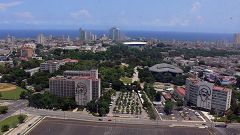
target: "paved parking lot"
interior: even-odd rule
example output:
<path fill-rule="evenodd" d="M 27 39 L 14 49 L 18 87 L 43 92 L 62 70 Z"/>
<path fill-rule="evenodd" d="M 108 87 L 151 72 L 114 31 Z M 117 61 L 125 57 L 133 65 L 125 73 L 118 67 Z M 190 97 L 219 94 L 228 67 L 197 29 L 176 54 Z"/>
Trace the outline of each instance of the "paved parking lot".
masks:
<path fill-rule="evenodd" d="M 203 121 L 202 118 L 198 117 L 200 116 L 200 114 L 196 115 L 195 112 L 197 112 L 193 110 L 185 107 L 184 109 L 180 110 L 173 109 L 172 112 L 172 114 L 170 115 L 166 115 L 164 111 L 164 107 L 160 105 L 156 105 L 158 106 L 155 106 L 158 112 L 163 120 L 169 120 L 184 121 L 182 120 L 187 121 Z"/>
<path fill-rule="evenodd" d="M 182 127 L 169 127 L 157 126 L 159 127 L 147 125 L 135 125 L 119 124 L 103 123 L 91 122 L 87 122 L 72 120 L 65 120 L 46 118 L 35 128 L 28 134 L 31 135 L 45 135 L 49 134 L 54 135 L 74 135 L 78 134 L 87 135 L 136 135 L 187 135 L 211 135 L 212 133 L 207 129 L 194 128 Z"/>

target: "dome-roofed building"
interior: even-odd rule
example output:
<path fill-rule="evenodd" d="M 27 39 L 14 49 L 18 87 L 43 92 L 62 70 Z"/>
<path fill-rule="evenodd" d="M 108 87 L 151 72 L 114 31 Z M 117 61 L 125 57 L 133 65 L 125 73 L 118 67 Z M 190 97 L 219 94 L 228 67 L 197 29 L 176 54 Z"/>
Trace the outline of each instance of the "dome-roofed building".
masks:
<path fill-rule="evenodd" d="M 149 69 L 151 72 L 160 73 L 167 73 L 178 74 L 182 74 L 183 72 L 183 70 L 179 68 L 169 64 L 165 63 L 160 63 L 162 64 L 157 64 L 149 68 Z"/>

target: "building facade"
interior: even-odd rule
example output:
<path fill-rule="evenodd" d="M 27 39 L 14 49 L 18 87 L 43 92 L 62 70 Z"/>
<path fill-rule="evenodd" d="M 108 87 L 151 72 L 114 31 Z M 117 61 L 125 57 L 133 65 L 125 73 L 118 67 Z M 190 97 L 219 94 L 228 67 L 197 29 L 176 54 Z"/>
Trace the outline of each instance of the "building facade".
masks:
<path fill-rule="evenodd" d="M 212 110 L 217 113 L 224 114 L 224 112 L 230 108 L 231 104 L 231 100 L 232 90 L 230 89 L 218 86 L 216 86 L 212 83 L 200 80 L 197 78 L 188 78 L 186 81 L 186 94 L 185 98 L 188 104 L 207 110 Z"/>
<path fill-rule="evenodd" d="M 66 64 L 67 63 L 78 63 L 78 60 L 74 59 L 72 59 L 66 58 L 68 59 L 58 60 L 50 60 L 40 64 L 40 70 L 42 71 L 46 71 L 52 73 L 53 73 L 59 69 L 60 67 L 61 66 Z"/>
<path fill-rule="evenodd" d="M 240 45 L 240 33 L 236 33 L 234 36 L 235 40 L 235 44 Z"/>
<path fill-rule="evenodd" d="M 37 39 L 37 43 L 40 44 L 44 44 L 45 42 L 45 38 L 43 34 L 39 34 L 41 35 L 38 35 Z"/>
<path fill-rule="evenodd" d="M 79 29 L 80 35 L 80 40 L 85 41 L 93 41 L 97 40 L 97 36 L 91 32 L 83 30 L 82 28 Z"/>
<path fill-rule="evenodd" d="M 53 73 L 59 69 L 61 65 L 64 65 L 64 63 L 59 61 L 53 61 L 51 60 L 40 64 L 40 70 L 42 71 L 46 71 L 50 73 Z"/>
<path fill-rule="evenodd" d="M 85 105 L 89 102 L 94 99 L 98 99 L 100 96 L 101 92 L 100 87 L 101 89 L 101 82 L 97 75 L 95 74 L 98 74 L 97 70 L 89 71 L 66 71 L 64 72 L 64 76 L 59 76 L 50 78 L 49 82 L 50 92 L 51 93 L 57 96 L 62 97 L 68 97 L 75 98 L 76 103 L 79 105 Z M 95 71 L 94 73 L 92 72 Z"/>
<path fill-rule="evenodd" d="M 120 41 L 121 39 L 121 34 L 120 29 L 116 28 L 117 27 L 112 27 L 109 31 L 109 38 L 114 41 Z"/>
<path fill-rule="evenodd" d="M 22 47 L 20 50 L 20 56 L 22 57 L 29 58 L 33 57 L 34 53 L 34 50 L 32 48 L 28 47 Z"/>
<path fill-rule="evenodd" d="M 76 71 L 66 70 L 68 71 L 64 71 L 63 75 L 66 76 L 73 76 L 88 77 L 92 77 L 98 79 L 98 70 L 83 71 Z"/>

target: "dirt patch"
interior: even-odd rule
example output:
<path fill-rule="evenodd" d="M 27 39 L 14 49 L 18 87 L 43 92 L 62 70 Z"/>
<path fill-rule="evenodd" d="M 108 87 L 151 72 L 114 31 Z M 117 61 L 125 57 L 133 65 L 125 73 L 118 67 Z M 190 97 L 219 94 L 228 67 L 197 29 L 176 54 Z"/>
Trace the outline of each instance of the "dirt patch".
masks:
<path fill-rule="evenodd" d="M 5 91 L 11 91 L 16 89 L 16 86 L 11 84 L 5 83 L 0 83 L 0 92 Z"/>

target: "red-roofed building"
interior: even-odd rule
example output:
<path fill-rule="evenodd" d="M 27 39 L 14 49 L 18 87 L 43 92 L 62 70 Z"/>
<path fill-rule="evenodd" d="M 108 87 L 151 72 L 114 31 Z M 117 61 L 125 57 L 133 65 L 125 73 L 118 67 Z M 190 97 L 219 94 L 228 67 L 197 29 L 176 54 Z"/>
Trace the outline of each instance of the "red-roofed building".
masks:
<path fill-rule="evenodd" d="M 181 87 L 177 87 L 174 91 L 174 96 L 176 99 L 180 99 L 184 101 L 185 93 L 186 92 L 185 88 Z"/>
<path fill-rule="evenodd" d="M 62 60 L 66 63 L 78 63 L 79 61 L 75 59 L 74 59 L 66 58 L 68 59 L 64 59 Z"/>
<path fill-rule="evenodd" d="M 166 100 L 171 100 L 172 97 L 170 93 L 164 93 L 163 96 L 165 99 Z"/>

